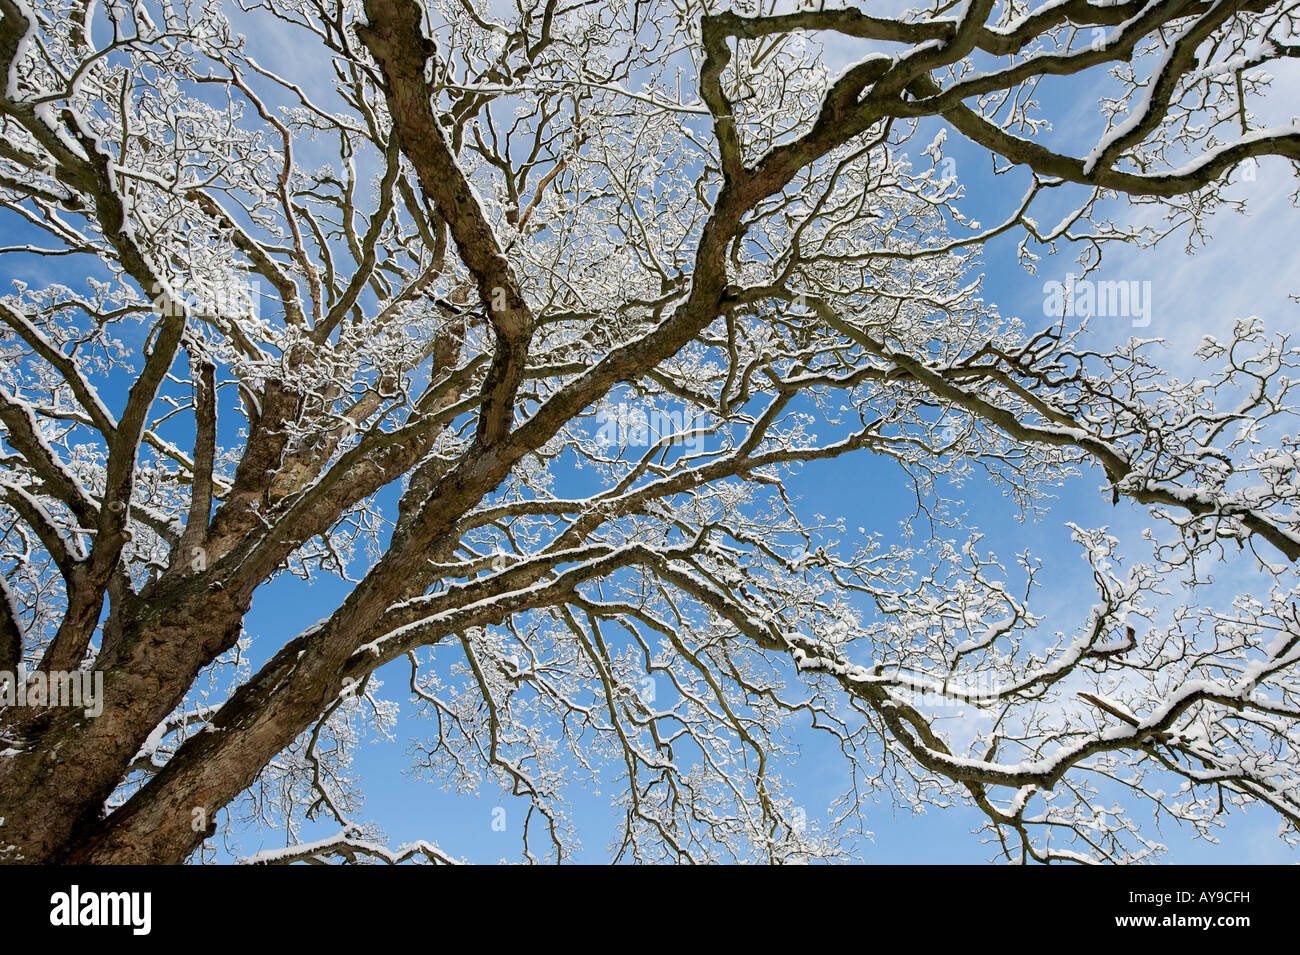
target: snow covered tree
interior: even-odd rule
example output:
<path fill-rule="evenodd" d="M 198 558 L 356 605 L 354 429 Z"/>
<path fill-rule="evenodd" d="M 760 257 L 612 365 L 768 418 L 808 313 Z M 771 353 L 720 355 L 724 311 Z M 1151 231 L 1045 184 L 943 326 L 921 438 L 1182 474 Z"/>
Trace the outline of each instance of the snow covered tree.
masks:
<path fill-rule="evenodd" d="M 596 779 L 622 815 L 609 857 L 627 861 L 837 859 L 873 791 L 916 806 L 966 803 L 983 812 L 994 851 L 1010 860 L 1137 861 L 1159 850 L 1138 811 L 1209 832 L 1223 814 L 1253 802 L 1277 811 L 1284 839 L 1300 837 L 1300 648 L 1294 346 L 1250 319 L 1200 349 L 1206 373 L 1187 381 L 1162 367 L 1148 339 L 1097 350 L 1073 317 L 1032 328 L 983 300 L 975 258 L 988 240 L 1016 235 L 1023 265 L 1077 245 L 1083 268 L 1176 233 L 1200 236 L 1246 166 L 1300 161 L 1300 127 L 1263 125 L 1272 63 L 1298 55 L 1294 0 L 969 0 L 888 13 L 816 3 L 590 0 L 248 0 L 226 13 L 212 0 L 0 0 L 0 201 L 3 205 L 0 396 L 0 668 L 46 688 L 79 669 L 104 677 L 99 715 L 34 693 L 0 711 L 0 853 L 7 862 L 177 862 L 214 853 L 222 834 L 259 819 L 287 819 L 291 845 L 261 860 L 447 860 L 432 841 L 392 849 L 356 818 L 359 795 L 347 762 L 369 727 L 391 728 L 395 703 L 427 712 L 430 738 L 413 749 L 417 768 L 458 787 L 493 781 L 531 802 L 522 847 L 527 859 L 566 859 L 577 841 L 565 794 Z M 1068 479 L 1148 516 L 1145 542 L 1075 525 L 1094 583 L 1072 632 L 1048 631 L 1033 596 L 1043 565 L 1031 554 L 1000 560 L 967 525 L 952 489 L 988 481 L 1031 515 Z M 787 485 L 834 462 L 886 462 L 917 503 L 905 535 L 809 513 Z M 243 626 L 258 593 L 292 594 L 293 578 L 347 581 L 347 595 L 317 623 L 258 654 Z M 812 825 L 788 784 L 800 732 L 830 741 L 844 762 L 842 812 Z M 945 150 L 960 141 L 1016 184 L 993 227 L 972 220 Z M 1052 112 L 1103 95 L 1106 128 L 1080 149 Z M 1211 577 L 1224 561 L 1247 565 L 1254 589 L 1222 600 Z M 284 57 L 259 63 L 246 36 L 276 36 Z M 940 718 L 955 704 L 981 715 L 969 734 Z M 336 823 L 337 836 L 298 839 L 307 820 Z M 406 684 L 380 689 L 377 669 Z"/>

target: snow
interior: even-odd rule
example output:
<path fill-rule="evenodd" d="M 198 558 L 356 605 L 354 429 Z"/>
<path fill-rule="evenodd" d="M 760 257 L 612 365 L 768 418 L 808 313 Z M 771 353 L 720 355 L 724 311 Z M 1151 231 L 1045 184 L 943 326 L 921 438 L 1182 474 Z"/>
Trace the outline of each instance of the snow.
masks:
<path fill-rule="evenodd" d="M 1271 127 L 1250 132 L 1205 153 L 1193 161 L 1170 171 L 1167 175 L 1176 178 L 1190 176 L 1205 168 L 1214 164 L 1220 156 L 1237 147 L 1275 138 L 1295 135 L 1300 132 L 1300 121 L 1294 121 L 1286 125 Z"/>
<path fill-rule="evenodd" d="M 28 27 L 18 42 L 6 79 L 6 97 L 13 102 L 19 102 L 22 98 L 19 89 L 19 70 L 35 35 L 36 17 L 32 9 L 25 0 L 11 0 L 18 10 L 18 15 L 27 21 Z"/>

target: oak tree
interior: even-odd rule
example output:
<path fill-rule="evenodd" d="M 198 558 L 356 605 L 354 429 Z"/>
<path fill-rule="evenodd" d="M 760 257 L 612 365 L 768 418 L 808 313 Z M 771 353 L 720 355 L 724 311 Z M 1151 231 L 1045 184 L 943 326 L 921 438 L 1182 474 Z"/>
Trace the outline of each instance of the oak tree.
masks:
<path fill-rule="evenodd" d="M 1099 349 L 1073 318 L 1031 324 L 1005 316 L 981 294 L 976 258 L 987 241 L 1012 235 L 1027 268 L 1053 253 L 1082 252 L 1083 268 L 1172 234 L 1202 233 L 1246 165 L 1300 161 L 1300 128 L 1261 124 L 1271 64 L 1297 55 L 1295 0 L 968 0 L 885 14 L 854 6 L 701 0 L 246 0 L 227 13 L 211 0 L 0 0 L 0 268 L 10 284 L 0 302 L 0 668 L 47 684 L 79 669 L 103 675 L 103 712 L 39 702 L 0 711 L 0 857 L 23 862 L 180 862 L 252 818 L 289 819 L 290 846 L 261 860 L 448 861 L 432 840 L 390 849 L 361 822 L 346 760 L 368 726 L 389 727 L 397 701 L 428 716 L 416 766 L 458 787 L 493 780 L 529 802 L 525 856 L 566 859 L 576 843 L 565 791 L 600 777 L 621 817 L 610 858 L 637 861 L 836 859 L 872 791 L 912 804 L 976 806 L 998 855 L 1018 860 L 1137 861 L 1159 848 L 1138 817 L 1177 818 L 1201 832 L 1248 802 L 1276 811 L 1284 838 L 1300 836 L 1300 642 L 1294 345 L 1251 320 L 1200 349 L 1208 368 L 1193 381 L 1173 375 L 1143 338 Z M 1146 557 L 1120 561 L 1121 541 L 1105 528 L 1073 526 L 1093 581 L 1070 632 L 1048 630 L 1033 598 L 1040 560 L 992 556 L 949 498 L 961 482 L 990 482 L 1031 515 L 1067 479 L 1147 515 Z M 788 490 L 792 473 L 882 463 L 917 501 L 906 535 L 882 525 L 855 535 Z M 798 732 L 829 741 L 844 761 L 845 799 L 831 824 L 810 826 L 787 784 Z M 346 596 L 300 633 L 245 635 L 253 601 L 296 578 L 345 581 Z M 1016 185 L 993 226 L 971 220 L 944 151 L 959 140 Z M 1106 128 L 1081 150 L 1057 133 L 1069 104 L 1102 96 Z M 1209 599 L 1214 567 L 1228 559 L 1248 562 L 1255 595 Z M 940 718 L 954 702 L 986 717 L 972 736 Z M 251 35 L 276 37 L 284 56 L 258 61 Z M 298 839 L 306 819 L 336 823 L 332 838 Z M 1115 211 L 1157 212 L 1158 228 Z"/>

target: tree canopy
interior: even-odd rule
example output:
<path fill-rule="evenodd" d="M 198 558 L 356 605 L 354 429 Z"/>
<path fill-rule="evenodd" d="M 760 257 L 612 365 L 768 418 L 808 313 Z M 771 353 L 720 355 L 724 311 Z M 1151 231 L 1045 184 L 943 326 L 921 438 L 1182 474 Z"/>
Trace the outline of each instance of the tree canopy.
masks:
<path fill-rule="evenodd" d="M 0 305 L 0 668 L 49 685 L 50 700 L 0 711 L 0 858 L 30 862 L 183 862 L 230 827 L 289 818 L 290 845 L 260 860 L 449 861 L 435 840 L 390 848 L 361 821 L 347 760 L 365 726 L 390 727 L 397 699 L 428 715 L 415 766 L 458 788 L 492 780 L 530 803 L 521 849 L 529 860 L 567 859 L 578 838 L 565 793 L 599 778 L 621 815 L 609 858 L 625 861 L 840 859 L 864 798 L 882 792 L 906 805 L 976 806 L 997 854 L 1013 861 L 1144 861 L 1160 848 L 1140 814 L 1209 831 L 1221 814 L 1251 803 L 1276 811 L 1284 839 L 1300 838 L 1295 369 L 1300 349 L 1252 319 L 1201 346 L 1202 376 L 1175 376 L 1146 337 L 1098 348 L 1077 315 L 1021 321 L 985 299 L 977 266 L 984 243 L 1011 235 L 1027 270 L 1060 251 L 1078 254 L 1082 278 L 1108 257 L 1176 235 L 1202 236 L 1245 166 L 1300 160 L 1300 127 L 1263 125 L 1273 65 L 1297 55 L 1293 0 L 971 0 L 900 10 L 700 0 L 245 0 L 228 13 L 212 0 L 0 0 L 0 200 L 5 224 Z M 1031 516 L 1076 475 L 1149 515 L 1145 542 L 1075 523 L 1072 536 L 1094 579 L 1068 632 L 1049 629 L 1034 598 L 1041 558 L 990 553 L 952 489 L 987 483 Z M 846 531 L 833 506 L 789 493 L 791 475 L 834 466 L 872 468 L 916 497 L 908 527 Z M 316 624 L 253 654 L 243 624 L 258 593 L 289 576 L 346 581 L 346 596 Z M 811 824 L 788 787 L 802 732 L 828 742 L 841 759 L 845 790 L 831 822 Z M 944 152 L 960 141 L 1007 177 L 996 223 L 974 221 Z M 56 704 L 53 686 L 78 669 L 103 675 L 102 713 Z M 1106 128 L 1080 148 L 1067 112 L 1081 98 L 1102 103 Z M 1254 589 L 1221 600 L 1212 576 L 1224 561 L 1248 565 Z M 256 31 L 284 43 L 279 61 L 258 61 L 245 37 Z M 941 718 L 955 704 L 983 715 L 972 734 Z M 338 824 L 326 840 L 295 838 L 307 819 Z"/>

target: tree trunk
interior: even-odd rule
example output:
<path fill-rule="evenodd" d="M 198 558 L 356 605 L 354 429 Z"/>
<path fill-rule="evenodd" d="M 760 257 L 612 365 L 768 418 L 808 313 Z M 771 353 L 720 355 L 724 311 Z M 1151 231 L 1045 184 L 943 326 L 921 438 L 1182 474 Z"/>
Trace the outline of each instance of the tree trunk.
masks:
<path fill-rule="evenodd" d="M 237 642 L 246 606 L 237 606 L 226 592 L 209 590 L 194 577 L 180 581 L 172 593 L 138 601 L 128 614 L 121 639 L 104 660 L 103 712 L 91 718 L 78 708 L 46 708 L 33 712 L 14 707 L 5 713 L 5 736 L 18 739 L 19 754 L 0 760 L 0 843 L 11 846 L 2 859 L 7 862 L 42 863 L 63 861 L 76 851 L 80 841 L 102 821 L 104 803 L 122 780 L 150 733 L 181 703 L 202 668 Z"/>

